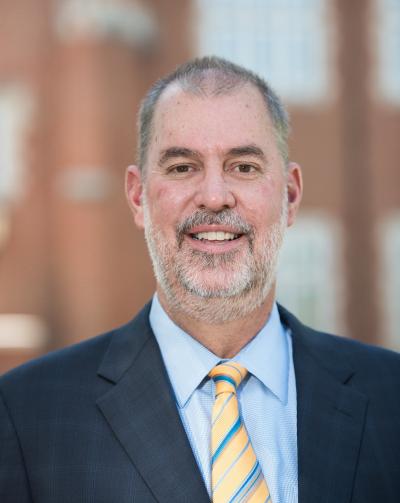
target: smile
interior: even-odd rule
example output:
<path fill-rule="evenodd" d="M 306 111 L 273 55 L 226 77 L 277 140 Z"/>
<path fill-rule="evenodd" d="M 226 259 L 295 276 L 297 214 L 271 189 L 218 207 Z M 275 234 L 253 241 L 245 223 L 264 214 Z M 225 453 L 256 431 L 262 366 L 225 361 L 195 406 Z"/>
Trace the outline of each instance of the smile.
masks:
<path fill-rule="evenodd" d="M 246 237 L 244 234 L 220 230 L 215 230 L 205 231 L 201 230 L 200 232 L 193 232 L 185 235 L 187 242 L 191 248 L 200 252 L 204 252 L 210 254 L 218 254 L 236 251 L 243 247 L 246 241 Z"/>
<path fill-rule="evenodd" d="M 213 231 L 209 232 L 201 232 L 193 234 L 190 234 L 192 238 L 197 240 L 218 241 L 229 241 L 234 240 L 240 237 L 240 236 L 241 235 L 228 232 L 220 231 Z"/>

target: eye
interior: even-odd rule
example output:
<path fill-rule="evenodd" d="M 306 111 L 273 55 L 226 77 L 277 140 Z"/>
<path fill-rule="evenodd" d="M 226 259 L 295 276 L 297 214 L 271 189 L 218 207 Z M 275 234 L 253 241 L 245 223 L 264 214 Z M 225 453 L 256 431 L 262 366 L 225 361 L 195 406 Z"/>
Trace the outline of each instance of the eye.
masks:
<path fill-rule="evenodd" d="M 254 165 L 245 163 L 240 163 L 242 164 L 238 164 L 233 167 L 233 171 L 236 172 L 245 174 L 248 173 L 253 173 L 258 170 L 256 168 Z"/>
<path fill-rule="evenodd" d="M 193 170 L 193 167 L 191 165 L 187 164 L 178 164 L 180 165 L 176 165 L 169 168 L 168 172 L 172 174 L 183 174 L 188 173 Z"/>

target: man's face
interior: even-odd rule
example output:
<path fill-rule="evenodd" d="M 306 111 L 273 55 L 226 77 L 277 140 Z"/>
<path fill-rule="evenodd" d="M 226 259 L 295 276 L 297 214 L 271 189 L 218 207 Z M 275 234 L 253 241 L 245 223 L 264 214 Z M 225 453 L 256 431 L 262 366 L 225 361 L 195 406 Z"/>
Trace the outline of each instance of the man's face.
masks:
<path fill-rule="evenodd" d="M 292 222 L 297 205 L 293 205 L 293 193 L 299 199 L 301 179 L 297 165 L 292 165 L 288 172 L 278 151 L 270 120 L 263 100 L 257 89 L 247 85 L 229 94 L 215 97 L 201 97 L 186 93 L 176 86 L 171 86 L 163 94 L 157 106 L 154 119 L 152 139 L 148 151 L 146 171 L 141 202 L 137 201 L 135 211 L 137 224 L 144 228 L 161 295 L 171 307 L 184 309 L 188 314 L 211 317 L 214 321 L 240 316 L 261 304 L 271 291 L 278 252 L 286 226 Z M 132 176 L 139 176 L 136 170 Z"/>

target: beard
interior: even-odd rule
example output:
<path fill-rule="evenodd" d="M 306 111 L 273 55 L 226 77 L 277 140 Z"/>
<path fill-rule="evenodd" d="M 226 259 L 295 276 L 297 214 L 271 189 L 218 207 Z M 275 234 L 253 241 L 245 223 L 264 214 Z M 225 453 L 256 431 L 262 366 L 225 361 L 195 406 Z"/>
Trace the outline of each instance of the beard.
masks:
<path fill-rule="evenodd" d="M 157 229 L 153 225 L 145 196 L 143 202 L 145 236 L 157 282 L 165 296 L 169 309 L 173 312 L 181 312 L 190 317 L 211 324 L 219 324 L 243 318 L 262 305 L 273 287 L 275 281 L 277 261 L 287 223 L 287 199 L 286 191 L 282 200 L 280 218 L 268 228 L 257 246 L 254 228 L 250 225 L 234 210 L 226 209 L 216 212 L 201 208 L 177 225 L 175 243 L 171 244 L 162 233 L 161 229 Z M 184 237 L 196 225 L 225 225 L 236 230 L 235 233 L 244 235 L 247 240 L 247 248 L 215 254 L 192 249 L 185 244 Z"/>

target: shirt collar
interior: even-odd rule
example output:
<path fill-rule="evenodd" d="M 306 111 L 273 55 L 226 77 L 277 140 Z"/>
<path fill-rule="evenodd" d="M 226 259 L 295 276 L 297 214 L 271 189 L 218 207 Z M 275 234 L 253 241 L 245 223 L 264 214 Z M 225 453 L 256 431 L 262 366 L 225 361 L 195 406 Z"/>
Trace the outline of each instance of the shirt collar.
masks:
<path fill-rule="evenodd" d="M 281 322 L 276 302 L 273 307 L 269 318 L 264 326 L 260 331 L 238 354 L 234 359 L 236 361 L 242 365 L 253 375 L 257 378 L 282 402 L 286 405 L 288 396 L 289 364 L 289 349 L 286 331 Z"/>
<path fill-rule="evenodd" d="M 175 324 L 169 317 L 161 305 L 155 293 L 150 311 L 149 320 L 159 346 L 179 407 L 184 407 L 193 393 L 199 386 L 212 368 L 222 360 L 206 348 Z M 283 403 L 287 402 L 289 367 L 288 343 L 284 328 L 281 323 L 277 307 L 275 303 L 269 318 L 266 324 L 254 338 L 232 359 L 242 364 L 274 394 Z"/>

